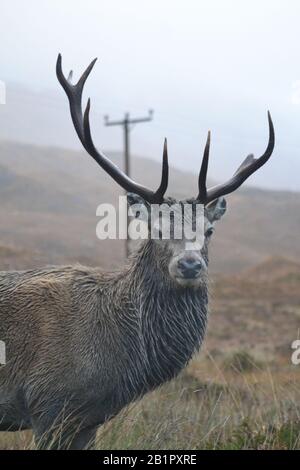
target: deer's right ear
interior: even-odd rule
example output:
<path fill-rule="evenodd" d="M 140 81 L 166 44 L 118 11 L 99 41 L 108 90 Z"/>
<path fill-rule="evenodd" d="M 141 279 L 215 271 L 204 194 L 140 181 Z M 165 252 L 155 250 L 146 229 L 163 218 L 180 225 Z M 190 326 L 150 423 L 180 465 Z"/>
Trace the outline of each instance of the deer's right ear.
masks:
<path fill-rule="evenodd" d="M 131 206 L 135 204 L 142 204 L 146 205 L 146 203 L 142 197 L 134 193 L 130 192 L 128 193 L 127 194 L 127 200 L 128 206 Z"/>
<path fill-rule="evenodd" d="M 148 221 L 148 217 L 150 208 L 150 204 L 146 201 L 140 196 L 134 193 L 127 193 L 127 201 L 128 205 L 130 208 L 129 214 L 132 216 L 141 220 Z"/>

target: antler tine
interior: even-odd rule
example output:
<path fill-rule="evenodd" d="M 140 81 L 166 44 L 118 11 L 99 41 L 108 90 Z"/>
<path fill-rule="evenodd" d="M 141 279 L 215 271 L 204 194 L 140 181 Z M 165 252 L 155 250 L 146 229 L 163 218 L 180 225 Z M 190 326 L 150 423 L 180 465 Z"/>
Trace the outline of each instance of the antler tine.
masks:
<path fill-rule="evenodd" d="M 204 204 L 206 200 L 207 194 L 207 189 L 206 182 L 208 166 L 210 146 L 211 134 L 209 130 L 206 143 L 203 156 L 201 167 L 199 174 L 198 185 L 199 192 L 197 198 L 198 201 Z"/>
<path fill-rule="evenodd" d="M 168 185 L 169 170 L 168 159 L 167 139 L 165 137 L 164 141 L 163 154 L 162 169 L 161 182 L 159 187 L 156 193 L 157 193 L 157 198 L 159 199 L 163 199 L 163 197 L 167 189 Z"/>
<path fill-rule="evenodd" d="M 72 69 L 69 74 L 67 80 L 62 71 L 62 57 L 60 53 L 57 59 L 56 70 L 56 74 L 59 81 L 66 93 L 69 100 L 70 108 L 71 115 L 74 127 L 80 140 L 85 148 L 84 135 L 82 116 L 82 94 L 84 85 L 97 59 L 96 57 L 86 69 L 76 84 L 72 84 L 71 81 L 73 74 Z"/>
<path fill-rule="evenodd" d="M 68 75 L 67 81 L 70 83 L 72 82 L 73 76 L 73 70 L 70 70 L 69 74 Z"/>
<path fill-rule="evenodd" d="M 198 197 L 200 202 L 207 204 L 217 198 L 225 195 L 230 193 L 234 191 L 241 186 L 244 181 L 262 166 L 266 163 L 272 154 L 275 144 L 275 135 L 273 123 L 271 117 L 269 110 L 268 113 L 269 135 L 268 145 L 266 150 L 262 156 L 258 158 L 254 158 L 252 154 L 247 156 L 246 158 L 239 167 L 230 180 L 225 183 L 221 184 L 209 189 L 206 194 L 205 202 Z M 202 167 L 205 167 L 204 158 L 203 160 Z M 202 172 L 205 173 L 205 168 Z M 199 185 L 200 183 L 200 176 L 199 178 Z M 208 162 L 208 156 L 207 159 Z"/>
<path fill-rule="evenodd" d="M 78 136 L 84 148 L 105 171 L 121 186 L 128 192 L 133 192 L 139 195 L 151 203 L 158 203 L 162 202 L 168 183 L 168 163 L 166 151 L 164 151 L 161 182 L 158 190 L 154 192 L 143 186 L 135 182 L 123 172 L 101 152 L 96 149 L 91 135 L 89 114 L 90 112 L 90 100 L 89 98 L 83 117 L 82 106 L 82 94 L 85 83 L 97 59 L 93 60 L 84 72 L 75 86 L 71 83 L 72 73 L 70 73 L 67 80 L 62 71 L 62 58 L 60 53 L 57 60 L 56 69 L 57 78 L 65 91 L 69 100 L 70 110 L 73 123 Z"/>
<path fill-rule="evenodd" d="M 166 170 L 165 155 L 163 162 L 161 183 L 158 189 L 155 193 L 142 186 L 134 182 L 134 189 L 133 186 L 133 181 L 125 173 L 121 172 L 119 168 L 102 153 L 100 155 L 99 152 L 94 145 L 91 134 L 89 114 L 90 114 L 90 99 L 88 99 L 87 105 L 85 110 L 83 123 L 85 146 L 89 153 L 106 172 L 119 184 L 128 192 L 134 192 L 141 195 L 150 202 L 157 203 L 161 201 L 167 188 L 168 180 L 168 167 Z"/>

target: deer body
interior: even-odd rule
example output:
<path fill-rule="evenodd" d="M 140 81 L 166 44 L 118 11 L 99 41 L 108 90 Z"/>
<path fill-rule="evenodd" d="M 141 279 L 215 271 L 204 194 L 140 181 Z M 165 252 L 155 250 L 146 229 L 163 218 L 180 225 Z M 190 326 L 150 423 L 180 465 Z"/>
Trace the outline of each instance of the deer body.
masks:
<path fill-rule="evenodd" d="M 198 197 L 178 202 L 179 209 L 187 204 L 193 209 L 200 203 L 204 208 L 202 245 L 174 237 L 174 228 L 181 228 L 187 223 L 193 228 L 196 217 L 176 213 L 171 224 L 173 235 L 166 239 L 160 234 L 159 219 L 148 221 L 154 203 L 174 207 L 175 200 L 164 196 L 168 185 L 168 160 L 166 140 L 164 146 L 161 182 L 157 190 L 153 191 L 135 182 L 112 163 L 102 152 L 97 150 L 92 140 L 89 117 L 90 100 L 83 114 L 81 101 L 84 84 L 95 62 L 94 60 L 74 86 L 63 74 L 60 55 L 57 61 L 57 78 L 68 96 L 72 120 L 79 139 L 87 152 L 112 178 L 126 190 L 130 207 L 139 206 L 133 215 L 147 223 L 149 236 L 153 227 L 159 234 L 158 239 L 148 238 L 122 271 L 114 273 L 104 273 L 97 269 L 76 266 L 19 272 L 0 272 L 0 339 L 6 343 L 7 364 L 0 367 L 0 430 L 14 430 L 32 428 L 40 446 L 46 448 L 84 448 L 94 440 L 97 427 L 120 411 L 124 406 L 177 375 L 200 347 L 205 332 L 208 297 L 207 279 L 208 265 L 208 245 L 216 222 L 225 213 L 226 205 L 223 195 L 232 192 L 269 159 L 274 147 L 274 128 L 269 114 L 269 142 L 265 153 L 257 160 L 250 154 L 228 182 L 206 189 L 206 181 L 210 142 L 210 132 L 206 144 L 198 181 Z"/>
<path fill-rule="evenodd" d="M 62 420 L 70 416 L 70 429 L 64 429 L 66 446 L 77 447 L 76 429 L 81 428 L 80 443 L 85 428 L 88 440 L 92 431 L 130 402 L 177 375 L 201 344 L 205 330 L 207 315 L 207 283 L 203 282 L 200 289 L 177 287 L 166 275 L 167 264 L 152 265 L 164 256 L 150 240 L 140 250 L 125 269 L 118 273 L 108 274 L 92 268 L 76 267 L 65 267 L 6 274 L 0 273 L 0 336 L 6 341 L 8 362 L 0 371 L 0 430 L 14 430 L 33 427 L 38 439 Z"/>

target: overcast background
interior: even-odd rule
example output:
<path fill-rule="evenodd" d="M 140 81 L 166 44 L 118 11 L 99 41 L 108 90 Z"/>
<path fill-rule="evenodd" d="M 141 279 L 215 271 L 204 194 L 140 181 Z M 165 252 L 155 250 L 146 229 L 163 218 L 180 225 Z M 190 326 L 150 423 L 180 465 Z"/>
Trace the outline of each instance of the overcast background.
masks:
<path fill-rule="evenodd" d="M 120 128 L 104 128 L 102 115 L 107 114 L 113 119 L 120 119 L 127 110 L 135 117 L 146 115 L 149 108 L 155 109 L 153 123 L 139 125 L 132 129 L 131 140 L 132 153 L 160 160 L 164 135 L 168 137 L 170 161 L 173 165 L 190 170 L 198 171 L 208 128 L 212 131 L 210 174 L 214 179 L 225 180 L 246 155 L 252 151 L 257 155 L 263 152 L 267 143 L 268 133 L 266 110 L 271 110 L 276 132 L 276 151 L 270 163 L 250 179 L 249 184 L 272 188 L 300 190 L 300 133 L 300 5 L 299 1 L 261 1 L 243 2 L 236 0 L 183 1 L 165 0 L 161 1 L 113 0 L 106 1 L 86 0 L 81 2 L 51 0 L 1 0 L 0 78 L 6 85 L 6 105 L 0 105 L 0 138 L 48 145 L 80 148 L 71 124 L 66 99 L 55 75 L 55 63 L 58 52 L 62 52 L 64 70 L 74 69 L 75 79 L 95 56 L 99 59 L 86 85 L 86 94 L 92 97 L 93 131 L 97 144 L 107 150 L 122 150 L 122 133 Z"/>

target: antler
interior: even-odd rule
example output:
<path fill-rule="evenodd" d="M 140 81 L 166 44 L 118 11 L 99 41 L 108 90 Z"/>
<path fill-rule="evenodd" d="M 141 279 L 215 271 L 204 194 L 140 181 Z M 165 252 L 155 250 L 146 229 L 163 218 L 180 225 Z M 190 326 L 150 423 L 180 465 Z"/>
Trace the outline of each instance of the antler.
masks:
<path fill-rule="evenodd" d="M 67 80 L 62 71 L 62 58 L 60 53 L 57 58 L 56 71 L 57 77 L 59 81 L 66 93 L 69 101 L 72 120 L 77 134 L 84 148 L 103 169 L 123 188 L 128 192 L 136 193 L 150 203 L 159 203 L 163 201 L 163 197 L 166 191 L 168 184 L 168 164 L 167 143 L 166 138 L 164 144 L 161 182 L 159 187 L 155 192 L 135 182 L 130 178 L 113 163 L 101 152 L 96 149 L 91 136 L 89 113 L 90 113 L 90 100 L 89 98 L 83 115 L 82 109 L 82 94 L 85 83 L 97 59 L 93 60 L 82 75 L 76 85 L 71 83 L 72 75 L 72 70 Z"/>
<path fill-rule="evenodd" d="M 260 157 L 256 159 L 252 154 L 247 156 L 246 158 L 231 178 L 225 183 L 213 187 L 207 190 L 206 185 L 207 170 L 208 166 L 210 142 L 210 132 L 208 135 L 199 176 L 198 186 L 199 188 L 199 193 L 196 199 L 203 204 L 207 204 L 218 197 L 228 194 L 234 191 L 239 187 L 240 187 L 245 180 L 267 162 L 273 151 L 275 143 L 275 136 L 273 124 L 270 113 L 268 110 L 269 136 L 269 140 L 267 148 L 264 154 Z"/>

